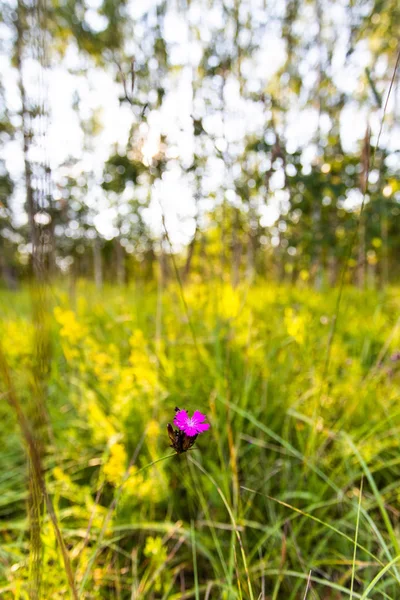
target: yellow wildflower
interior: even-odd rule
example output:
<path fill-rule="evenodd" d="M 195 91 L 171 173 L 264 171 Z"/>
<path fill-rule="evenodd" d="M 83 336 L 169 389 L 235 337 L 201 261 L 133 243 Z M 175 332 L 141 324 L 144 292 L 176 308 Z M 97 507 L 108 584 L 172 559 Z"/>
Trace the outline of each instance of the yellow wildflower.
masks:
<path fill-rule="evenodd" d="M 107 480 L 114 485 L 117 486 L 121 483 L 126 469 L 127 455 L 125 449 L 123 445 L 119 443 L 114 443 L 110 449 L 110 456 L 107 462 L 104 466 L 104 474 Z"/>

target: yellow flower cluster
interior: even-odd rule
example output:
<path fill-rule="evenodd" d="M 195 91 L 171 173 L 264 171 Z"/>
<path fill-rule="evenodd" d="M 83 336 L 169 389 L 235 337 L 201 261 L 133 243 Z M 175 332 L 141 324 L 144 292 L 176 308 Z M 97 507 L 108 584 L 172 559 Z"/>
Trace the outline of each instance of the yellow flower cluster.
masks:
<path fill-rule="evenodd" d="M 126 451 L 123 445 L 119 443 L 114 443 L 110 449 L 110 456 L 107 462 L 104 466 L 103 470 L 107 481 L 116 486 L 120 485 L 122 481 L 126 470 L 127 456 Z"/>
<path fill-rule="evenodd" d="M 138 468 L 135 464 L 129 468 L 128 475 L 125 481 L 124 478 L 126 472 L 128 461 L 126 450 L 123 444 L 119 442 L 111 444 L 109 457 L 103 468 L 104 475 L 107 481 L 117 488 L 124 482 L 124 495 L 130 497 L 142 500 L 146 498 L 156 501 L 164 497 L 165 483 L 164 479 L 159 470 L 154 468 L 147 469 L 140 473 Z"/>
<path fill-rule="evenodd" d="M 146 542 L 144 550 L 144 555 L 149 558 L 157 562 L 162 563 L 166 560 L 167 552 L 165 546 L 161 537 L 160 536 L 154 537 L 150 536 L 146 538 Z"/>
<path fill-rule="evenodd" d="M 291 336 L 299 345 L 303 345 L 305 341 L 306 329 L 306 324 L 304 318 L 300 315 L 295 313 L 294 309 L 289 307 L 285 309 L 284 318 L 284 322 L 289 336 Z"/>
<path fill-rule="evenodd" d="M 76 315 L 73 311 L 68 309 L 66 310 L 59 307 L 55 307 L 54 314 L 57 321 L 61 326 L 60 333 L 61 337 L 65 338 L 70 344 L 74 345 L 79 344 L 87 334 L 87 328 L 77 321 Z"/>
<path fill-rule="evenodd" d="M 34 327 L 32 323 L 23 319 L 7 320 L 1 324 L 0 335 L 2 342 L 2 347 L 11 366 L 16 366 L 22 362 L 25 363 L 32 357 L 33 351 Z"/>
<path fill-rule="evenodd" d="M 147 470 L 142 473 L 137 473 L 138 469 L 136 466 L 132 466 L 129 470 L 129 474 L 125 486 L 125 490 L 127 494 L 138 499 L 152 498 L 158 500 L 160 497 L 160 490 L 153 475 L 153 470 Z"/>
<path fill-rule="evenodd" d="M 84 342 L 83 346 L 84 354 L 85 354 L 84 359 L 85 365 L 88 365 L 100 386 L 108 390 L 109 384 L 114 381 L 118 374 L 119 358 L 118 349 L 115 344 L 110 344 L 106 346 L 99 344 L 93 337 L 88 336 Z"/>
<path fill-rule="evenodd" d="M 87 334 L 87 328 L 78 321 L 74 312 L 68 309 L 63 309 L 58 306 L 54 308 L 54 315 L 59 325 L 61 325 L 60 332 L 62 349 L 65 357 L 68 362 L 71 362 L 79 358 L 80 354 L 80 344 Z"/>

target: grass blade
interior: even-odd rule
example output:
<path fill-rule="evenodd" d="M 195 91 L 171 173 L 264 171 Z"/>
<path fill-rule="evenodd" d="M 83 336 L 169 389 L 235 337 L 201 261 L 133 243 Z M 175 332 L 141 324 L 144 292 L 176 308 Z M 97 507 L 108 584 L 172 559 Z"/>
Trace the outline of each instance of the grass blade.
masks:
<path fill-rule="evenodd" d="M 354 542 L 353 562 L 352 565 L 351 583 L 350 596 L 351 600 L 353 597 L 353 593 L 355 573 L 356 560 L 357 546 L 359 526 L 359 522 L 361 505 L 362 494 L 363 484 L 363 478 L 361 481 L 359 492 L 359 498 L 357 514 L 356 527 Z"/>

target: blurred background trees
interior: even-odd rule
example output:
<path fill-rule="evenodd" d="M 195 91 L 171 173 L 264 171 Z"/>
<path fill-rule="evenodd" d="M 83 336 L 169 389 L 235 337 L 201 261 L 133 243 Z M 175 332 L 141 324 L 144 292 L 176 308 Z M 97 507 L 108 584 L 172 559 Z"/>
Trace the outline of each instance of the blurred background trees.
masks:
<path fill-rule="evenodd" d="M 399 85 L 396 77 L 385 118 L 385 127 L 377 145 L 384 104 L 397 57 L 400 8 L 395 0 L 331 3 L 326 0 L 289 0 L 271 4 L 258 0 L 190 0 L 133 2 L 101 0 L 32 1 L 1 2 L 1 56 L 7 66 L 0 78 L 0 263 L 3 285 L 12 286 L 35 273 L 92 277 L 100 288 L 105 280 L 125 283 L 133 278 L 152 279 L 159 270 L 165 279 L 172 275 L 168 257 L 173 252 L 183 280 L 219 275 L 235 284 L 261 276 L 290 282 L 305 281 L 318 286 L 337 283 L 356 226 L 359 230 L 349 263 L 348 280 L 363 286 L 382 285 L 399 278 L 400 206 Z M 365 209 L 360 219 L 360 207 L 365 193 Z"/>

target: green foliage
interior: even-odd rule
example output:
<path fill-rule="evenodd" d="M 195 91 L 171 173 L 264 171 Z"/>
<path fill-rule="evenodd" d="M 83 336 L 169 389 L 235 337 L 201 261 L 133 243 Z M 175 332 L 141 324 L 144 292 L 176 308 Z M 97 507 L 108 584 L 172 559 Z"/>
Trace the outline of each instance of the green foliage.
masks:
<path fill-rule="evenodd" d="M 84 52 L 98 64 L 104 64 L 106 50 L 111 51 L 119 50 L 123 41 L 123 28 L 125 21 L 125 0 L 114 1 L 104 0 L 96 10 L 99 15 L 105 17 L 105 28 L 101 31 L 94 31 L 86 19 L 86 12 L 89 7 L 84 1 L 66 0 L 55 0 L 47 9 L 47 26 L 52 35 L 54 49 L 63 55 L 66 51 L 71 40 L 76 41 L 80 50 Z"/>
<path fill-rule="evenodd" d="M 9 199 L 14 189 L 14 185 L 12 180 L 8 172 L 4 169 L 4 165 L 2 160 L 0 163 L 0 208 L 5 209 L 9 204 Z"/>
<path fill-rule="evenodd" d="M 139 176 L 147 170 L 141 161 L 129 159 L 126 155 L 115 154 L 115 155 L 111 156 L 105 164 L 104 173 L 104 180 L 102 184 L 103 189 L 107 191 L 112 191 L 119 194 L 123 192 L 128 182 L 132 182 L 135 186 L 137 184 Z"/>

